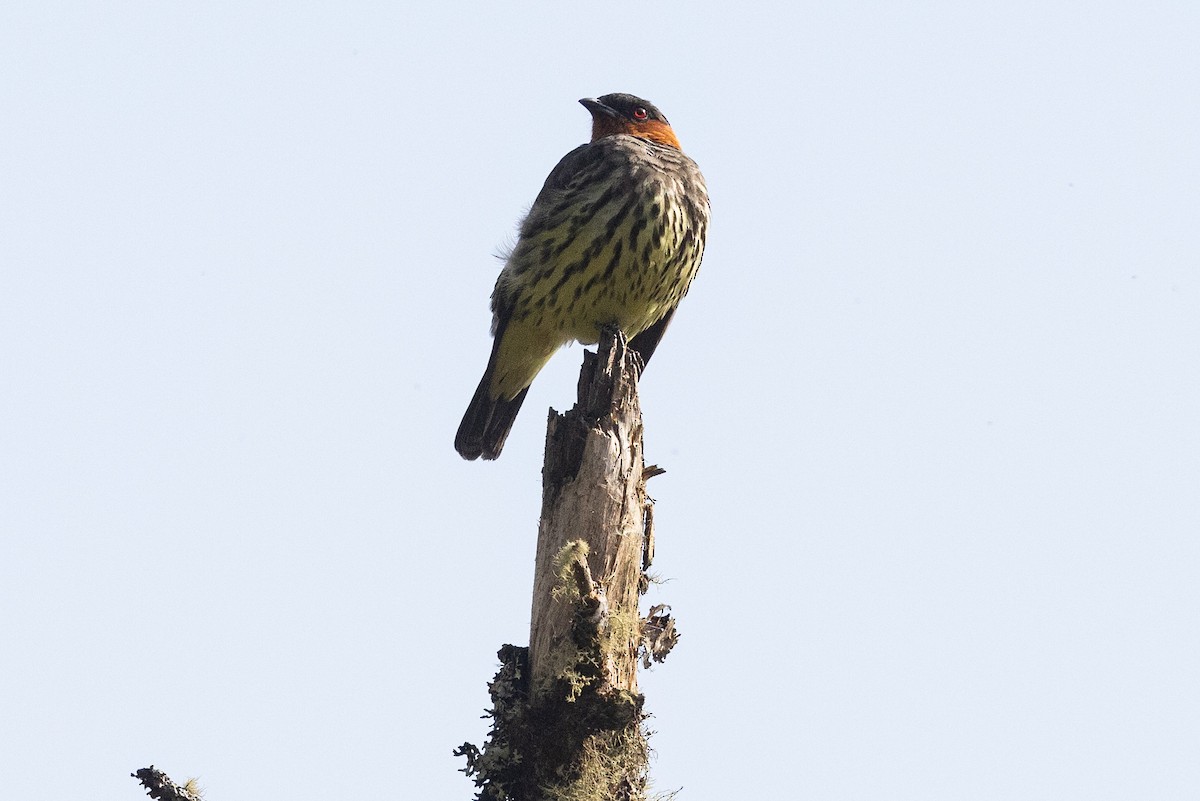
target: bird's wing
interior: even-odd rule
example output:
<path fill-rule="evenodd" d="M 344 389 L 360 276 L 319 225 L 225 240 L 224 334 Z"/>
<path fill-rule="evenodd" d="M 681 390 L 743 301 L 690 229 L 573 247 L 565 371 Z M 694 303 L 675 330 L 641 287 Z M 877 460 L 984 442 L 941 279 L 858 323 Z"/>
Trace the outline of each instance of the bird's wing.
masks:
<path fill-rule="evenodd" d="M 493 332 L 500 330 L 511 312 L 510 286 L 512 275 L 518 274 L 538 263 L 535 259 L 521 258 L 522 251 L 532 243 L 540 233 L 557 229 L 578 205 L 571 201 L 575 194 L 594 187 L 596 172 L 601 168 L 605 148 L 591 143 L 579 146 L 565 155 L 551 171 L 520 226 L 520 239 L 509 255 L 504 269 L 498 279 L 492 298 L 492 308 L 494 313 Z"/>
<path fill-rule="evenodd" d="M 636 351 L 641 358 L 643 370 L 655 351 L 673 317 L 677 307 L 672 307 L 656 322 L 651 325 L 646 329 L 629 340 L 629 347 Z"/>
<path fill-rule="evenodd" d="M 602 148 L 589 143 L 581 145 L 564 156 L 552 170 L 546 179 L 542 188 L 531 207 L 530 217 L 542 206 L 554 202 L 554 198 L 564 192 L 568 192 L 580 185 L 580 181 L 590 177 L 597 162 L 603 157 Z"/>

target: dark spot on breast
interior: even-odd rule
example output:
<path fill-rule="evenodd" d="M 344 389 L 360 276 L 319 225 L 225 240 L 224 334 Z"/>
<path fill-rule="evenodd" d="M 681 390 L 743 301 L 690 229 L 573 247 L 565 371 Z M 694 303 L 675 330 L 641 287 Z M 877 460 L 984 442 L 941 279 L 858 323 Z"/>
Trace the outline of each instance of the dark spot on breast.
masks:
<path fill-rule="evenodd" d="M 633 221 L 628 238 L 629 248 L 634 251 L 637 246 L 637 240 L 642 230 L 647 226 L 647 220 L 643 217 Z"/>

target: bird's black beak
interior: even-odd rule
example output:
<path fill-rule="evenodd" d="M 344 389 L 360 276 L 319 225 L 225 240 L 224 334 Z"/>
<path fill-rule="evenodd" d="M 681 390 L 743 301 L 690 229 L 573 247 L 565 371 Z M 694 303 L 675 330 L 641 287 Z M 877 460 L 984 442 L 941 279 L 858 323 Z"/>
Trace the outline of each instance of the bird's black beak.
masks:
<path fill-rule="evenodd" d="M 595 117 L 598 115 L 604 115 L 615 118 L 620 118 L 621 115 L 614 109 L 593 98 L 583 98 L 578 101 Z"/>

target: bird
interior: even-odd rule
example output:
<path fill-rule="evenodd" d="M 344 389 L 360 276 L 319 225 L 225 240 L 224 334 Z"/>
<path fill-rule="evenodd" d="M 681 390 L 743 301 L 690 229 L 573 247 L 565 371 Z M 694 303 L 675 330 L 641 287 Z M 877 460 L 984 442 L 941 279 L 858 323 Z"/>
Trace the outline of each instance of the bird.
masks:
<path fill-rule="evenodd" d="M 457 432 L 454 446 L 463 459 L 497 459 L 534 378 L 558 349 L 573 341 L 594 345 L 605 328 L 617 327 L 646 365 L 700 268 L 711 209 L 705 181 L 696 162 L 684 153 L 667 117 L 651 102 L 624 92 L 579 100 L 592 117 L 591 139 L 565 155 L 549 174 L 520 226 L 517 242 L 508 253 L 491 297 L 493 343 L 490 358 Z"/>

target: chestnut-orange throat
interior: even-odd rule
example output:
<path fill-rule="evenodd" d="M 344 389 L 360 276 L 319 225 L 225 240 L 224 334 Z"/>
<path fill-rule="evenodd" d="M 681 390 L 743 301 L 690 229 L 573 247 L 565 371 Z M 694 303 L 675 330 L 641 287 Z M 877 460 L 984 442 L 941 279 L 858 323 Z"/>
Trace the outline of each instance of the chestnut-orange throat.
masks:
<path fill-rule="evenodd" d="M 632 134 L 677 149 L 681 149 L 680 143 L 669 124 L 655 120 L 633 125 L 634 130 L 627 131 Z"/>
<path fill-rule="evenodd" d="M 595 142 L 604 137 L 619 134 L 626 134 L 653 141 L 660 144 L 681 150 L 681 146 L 670 125 L 661 121 L 653 120 L 642 122 L 633 122 L 609 116 L 596 115 L 593 119 L 592 141 Z"/>

